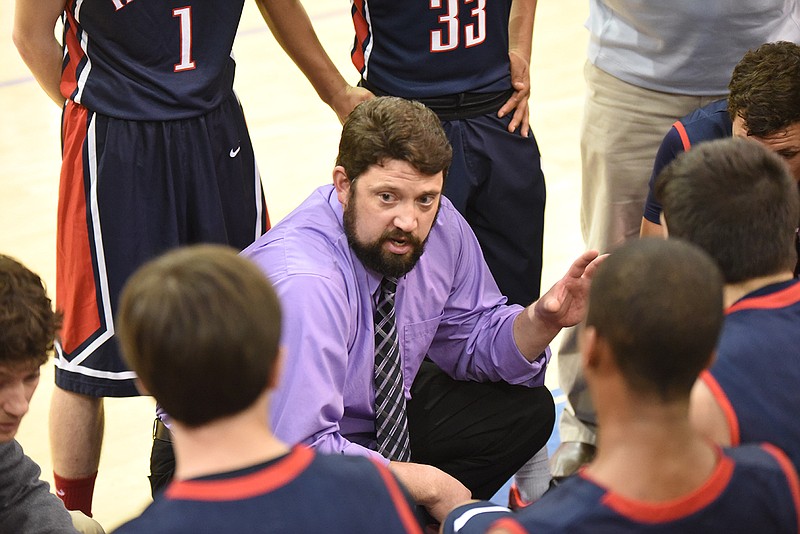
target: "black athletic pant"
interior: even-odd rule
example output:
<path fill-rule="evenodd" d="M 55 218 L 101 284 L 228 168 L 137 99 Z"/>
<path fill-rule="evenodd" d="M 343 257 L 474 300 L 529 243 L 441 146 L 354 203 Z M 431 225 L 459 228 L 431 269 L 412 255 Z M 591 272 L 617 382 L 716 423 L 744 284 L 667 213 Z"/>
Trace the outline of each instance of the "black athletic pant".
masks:
<path fill-rule="evenodd" d="M 412 461 L 436 466 L 456 478 L 471 490 L 475 499 L 490 499 L 518 469 L 546 444 L 554 426 L 555 414 L 553 399 L 546 387 L 531 388 L 503 383 L 482 383 L 457 381 L 449 377 L 434 364 L 426 360 L 422 365 L 412 387 L 412 398 L 408 406 Z M 170 443 L 160 439 L 154 439 L 150 465 L 151 469 L 150 481 L 153 494 L 165 488 L 174 475 L 174 454 Z"/>
<path fill-rule="evenodd" d="M 472 491 L 474 499 L 490 499 L 518 469 L 546 444 L 552 432 L 555 420 L 555 411 L 552 395 L 546 387 L 531 388 L 503 383 L 484 383 L 455 381 L 427 359 L 423 363 L 412 387 L 412 398 L 408 405 L 412 458 L 413 462 L 436 466 L 460 481 Z"/>

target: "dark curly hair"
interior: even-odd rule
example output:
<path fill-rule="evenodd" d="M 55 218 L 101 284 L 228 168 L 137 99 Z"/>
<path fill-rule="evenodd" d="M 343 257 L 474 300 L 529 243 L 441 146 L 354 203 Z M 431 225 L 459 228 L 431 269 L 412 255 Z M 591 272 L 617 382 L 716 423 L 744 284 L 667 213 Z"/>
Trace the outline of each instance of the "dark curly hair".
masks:
<path fill-rule="evenodd" d="M 54 312 L 43 283 L 40 277 L 12 258 L 0 254 L 0 364 L 11 365 L 35 361 L 41 364 L 45 363 L 54 346 L 55 339 L 62 323 L 61 313 Z"/>
<path fill-rule="evenodd" d="M 742 118 L 749 134 L 764 137 L 784 129 L 790 125 L 800 121 L 800 46 L 791 42 L 782 41 L 771 43 L 767 43 L 747 52 L 735 67 L 729 85 L 728 110 L 733 121 L 738 115 Z"/>

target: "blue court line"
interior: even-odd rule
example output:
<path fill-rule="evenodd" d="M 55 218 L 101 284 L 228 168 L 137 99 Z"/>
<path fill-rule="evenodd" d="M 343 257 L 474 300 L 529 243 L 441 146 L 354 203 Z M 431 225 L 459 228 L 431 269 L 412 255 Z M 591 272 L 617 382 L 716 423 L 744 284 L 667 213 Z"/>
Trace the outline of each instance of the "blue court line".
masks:
<path fill-rule="evenodd" d="M 34 80 L 33 76 L 27 76 L 21 78 L 6 80 L 0 80 L 0 88 L 10 87 L 27 83 L 33 82 Z"/>

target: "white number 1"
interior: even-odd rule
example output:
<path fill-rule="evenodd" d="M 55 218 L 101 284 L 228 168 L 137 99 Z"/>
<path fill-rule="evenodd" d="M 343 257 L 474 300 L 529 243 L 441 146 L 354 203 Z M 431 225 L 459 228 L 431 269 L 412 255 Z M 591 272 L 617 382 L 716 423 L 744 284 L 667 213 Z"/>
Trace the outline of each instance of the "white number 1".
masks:
<path fill-rule="evenodd" d="M 174 64 L 174 71 L 177 72 L 195 69 L 196 65 L 191 56 L 192 44 L 192 34 L 191 11 L 191 6 L 172 9 L 173 17 L 180 17 L 180 32 L 181 40 L 180 63 Z"/>
<path fill-rule="evenodd" d="M 447 14 L 439 15 L 438 21 L 447 25 L 447 36 L 443 39 L 443 29 L 430 30 L 430 48 L 432 52 L 442 52 L 452 50 L 459 46 L 459 0 L 447 0 Z M 470 13 L 472 18 L 476 20 L 476 23 L 466 24 L 464 28 L 465 48 L 475 46 L 485 41 L 486 35 L 486 16 L 485 12 L 486 0 L 463 0 L 466 5 L 477 1 L 477 6 Z M 429 0 L 430 9 L 442 9 L 442 0 Z"/>

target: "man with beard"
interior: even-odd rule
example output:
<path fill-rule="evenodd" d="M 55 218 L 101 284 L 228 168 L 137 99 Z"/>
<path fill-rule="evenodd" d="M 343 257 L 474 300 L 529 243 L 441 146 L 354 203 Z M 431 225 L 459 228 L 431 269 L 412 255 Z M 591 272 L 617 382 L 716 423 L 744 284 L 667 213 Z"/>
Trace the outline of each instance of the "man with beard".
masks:
<path fill-rule="evenodd" d="M 478 242 L 464 219 L 441 193 L 452 151 L 437 116 L 421 104 L 384 96 L 359 104 L 344 124 L 332 184 L 319 188 L 296 210 L 242 253 L 267 272 L 278 293 L 286 316 L 284 338 L 288 355 L 269 411 L 276 436 L 289 443 L 307 443 L 321 452 L 368 456 L 388 466 L 436 520 L 471 496 L 489 499 L 518 468 L 546 443 L 554 423 L 553 400 L 543 383 L 550 342 L 563 326 L 575 324 L 583 318 L 590 279 L 599 261 L 595 252 L 584 253 L 557 284 L 529 308 L 506 304 L 485 263 Z"/>

